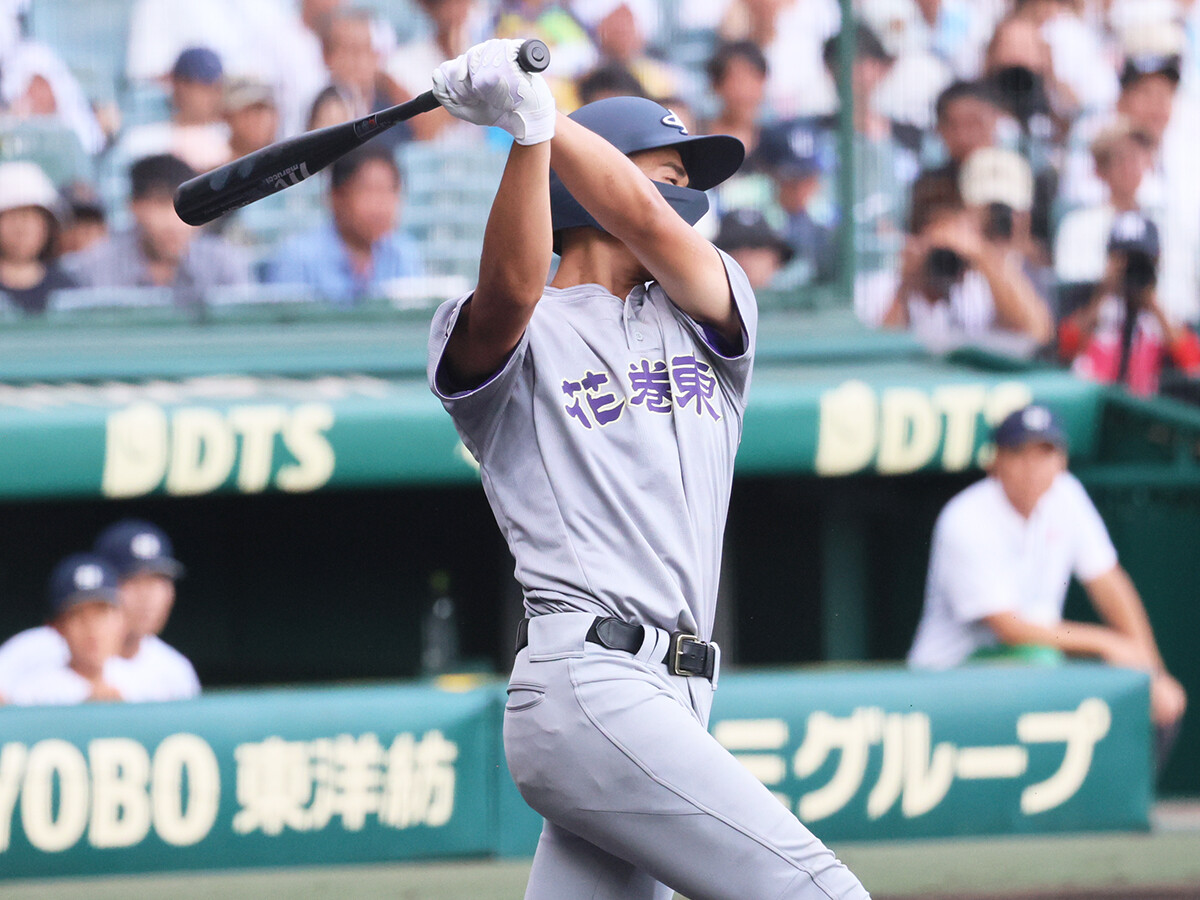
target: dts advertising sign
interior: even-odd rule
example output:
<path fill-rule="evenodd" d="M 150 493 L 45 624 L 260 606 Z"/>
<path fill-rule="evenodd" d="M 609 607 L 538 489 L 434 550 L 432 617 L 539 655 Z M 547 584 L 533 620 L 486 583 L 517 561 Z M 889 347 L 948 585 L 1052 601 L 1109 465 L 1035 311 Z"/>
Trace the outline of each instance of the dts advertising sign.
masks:
<path fill-rule="evenodd" d="M 226 693 L 178 703 L 0 710 L 0 879 L 182 869 L 324 864 L 480 855 L 532 856 L 541 826 L 506 774 L 500 732 L 504 692 L 502 683 L 460 693 L 410 686 Z M 854 672 L 729 674 L 721 679 L 711 723 L 714 736 L 792 811 L 830 841 L 958 835 L 1146 828 L 1151 791 L 1148 680 L 1142 674 L 1095 665 L 1071 665 L 1058 668 L 978 667 L 933 675 L 879 668 Z"/>

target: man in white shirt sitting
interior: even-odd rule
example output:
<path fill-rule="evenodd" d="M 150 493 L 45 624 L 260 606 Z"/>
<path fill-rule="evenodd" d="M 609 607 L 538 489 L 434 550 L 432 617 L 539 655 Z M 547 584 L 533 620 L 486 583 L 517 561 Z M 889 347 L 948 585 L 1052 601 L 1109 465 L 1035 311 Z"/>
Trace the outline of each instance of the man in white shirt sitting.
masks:
<path fill-rule="evenodd" d="M 912 668 L 947 669 L 968 661 L 1005 654 L 1018 659 L 1059 658 L 1064 655 L 1100 658 L 1108 664 L 1145 670 L 1151 675 L 1151 714 L 1157 733 L 1160 764 L 1164 761 L 1186 706 L 1186 692 L 1165 668 L 1138 592 L 1118 560 L 1104 523 L 1079 481 L 1066 471 L 1067 451 L 1064 432 L 1048 408 L 1034 405 L 1010 414 L 994 431 L 995 457 L 988 475 L 952 498 L 939 516 L 934 529 L 923 612 L 907 661 Z M 1063 620 L 1063 607 L 1072 574 L 1082 583 L 1103 625 Z"/>
<path fill-rule="evenodd" d="M 103 558 L 93 554 L 75 554 L 58 565 L 51 576 L 49 587 L 50 623 L 47 628 L 52 630 L 65 647 L 64 657 L 55 665 L 43 666 L 27 673 L 6 689 L 6 701 L 19 706 L 72 705 L 90 701 L 119 701 L 125 699 L 124 673 L 111 665 L 123 638 L 125 628 L 118 598 L 116 573 Z"/>
<path fill-rule="evenodd" d="M 147 521 L 124 520 L 111 526 L 98 536 L 93 549 L 113 566 L 120 580 L 119 595 L 127 629 L 119 655 L 129 672 L 130 688 L 126 699 L 132 701 L 161 701 L 191 698 L 200 693 L 200 684 L 193 667 L 185 657 L 158 637 L 166 624 L 176 599 L 175 582 L 184 573 L 184 567 L 174 557 L 172 544 L 164 532 Z"/>

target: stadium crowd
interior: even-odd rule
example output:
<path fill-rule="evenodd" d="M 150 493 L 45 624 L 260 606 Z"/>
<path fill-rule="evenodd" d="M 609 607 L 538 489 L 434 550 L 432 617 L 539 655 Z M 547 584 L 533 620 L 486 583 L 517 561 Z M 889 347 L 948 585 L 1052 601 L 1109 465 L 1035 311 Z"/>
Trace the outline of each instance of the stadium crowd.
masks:
<path fill-rule="evenodd" d="M 388 294 L 416 278 L 461 273 L 438 248 L 438 218 L 483 219 L 485 209 L 411 209 L 406 202 L 429 185 L 404 183 L 410 158 L 503 154 L 502 138 L 463 126 L 441 110 L 417 117 L 317 178 L 196 231 L 178 221 L 169 201 L 181 181 L 291 134 L 357 117 L 425 91 L 433 68 L 486 36 L 540 37 L 551 46 L 553 91 L 563 112 L 612 94 L 643 94 L 664 103 L 693 131 L 731 133 L 749 149 L 742 173 L 712 193 L 713 211 L 698 226 L 741 261 L 758 287 L 784 292 L 841 281 L 840 223 L 853 223 L 854 310 L 871 327 L 908 329 L 936 349 L 977 342 L 1010 354 L 1052 356 L 1086 376 L 1153 394 L 1166 370 L 1200 373 L 1200 177 L 1188 154 L 1200 141 L 1200 4 L 1191 0 L 853 0 L 855 22 L 843 23 L 838 0 L 379 0 L 361 8 L 349 0 L 131 0 L 108 85 L 74 45 L 59 48 L 28 0 L 9 0 L 0 7 L 0 96 L 6 140 L 0 163 L 0 290 L 10 318 L 77 302 L 139 304 L 130 288 L 148 288 L 175 305 L 203 304 L 223 288 L 242 298 L 310 297 L 345 306 Z M 854 50 L 846 92 L 853 97 L 852 129 L 839 130 L 842 28 Z M 852 165 L 852 203 L 844 210 L 841 164 Z"/>

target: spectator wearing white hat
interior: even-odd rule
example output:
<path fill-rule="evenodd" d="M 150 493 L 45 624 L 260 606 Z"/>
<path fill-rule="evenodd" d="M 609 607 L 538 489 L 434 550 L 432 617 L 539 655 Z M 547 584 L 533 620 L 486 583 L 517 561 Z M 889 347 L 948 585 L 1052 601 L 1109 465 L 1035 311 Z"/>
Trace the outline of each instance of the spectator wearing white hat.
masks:
<path fill-rule="evenodd" d="M 1008 266 L 1023 273 L 1044 303 L 1049 306 L 1053 300 L 1055 285 L 1053 271 L 1044 261 L 1044 256 L 1032 234 L 1032 214 L 1035 192 L 1035 182 L 1031 166 L 1022 156 L 1014 151 L 996 147 L 984 147 L 973 152 L 965 161 L 959 173 L 959 191 L 965 205 L 977 217 L 984 239 L 1000 253 Z"/>
<path fill-rule="evenodd" d="M 75 282 L 61 267 L 57 260 L 56 238 L 60 227 L 61 199 L 50 180 L 37 164 L 25 160 L 0 164 L 0 293 L 14 306 L 26 313 L 37 314 L 45 310 L 49 296 L 53 291 L 74 286 Z"/>

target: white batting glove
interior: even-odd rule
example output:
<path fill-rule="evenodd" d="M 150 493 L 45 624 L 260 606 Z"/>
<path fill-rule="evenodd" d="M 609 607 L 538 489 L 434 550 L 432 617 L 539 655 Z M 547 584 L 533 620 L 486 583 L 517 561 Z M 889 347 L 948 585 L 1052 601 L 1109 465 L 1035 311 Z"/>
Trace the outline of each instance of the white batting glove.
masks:
<path fill-rule="evenodd" d="M 549 87 L 540 73 L 526 73 L 515 62 L 522 41 L 495 39 L 478 44 L 456 59 L 444 62 L 433 72 L 433 93 L 441 105 L 455 117 L 478 125 L 499 127 L 510 133 L 518 144 L 531 145 L 553 138 L 556 110 Z"/>

